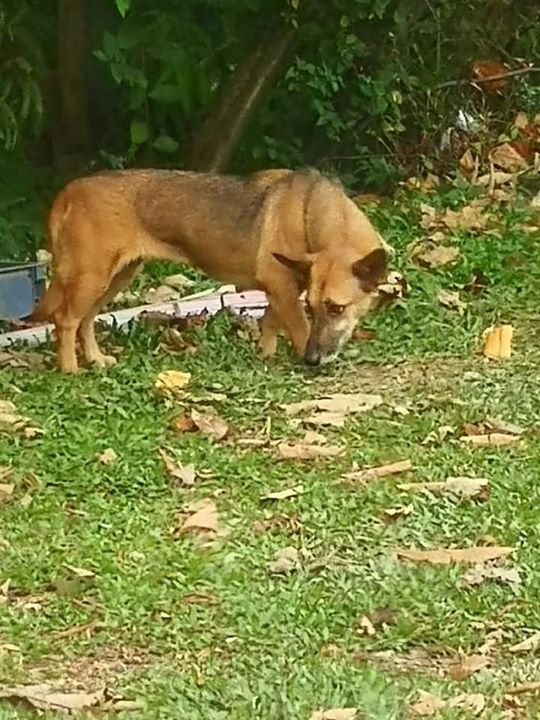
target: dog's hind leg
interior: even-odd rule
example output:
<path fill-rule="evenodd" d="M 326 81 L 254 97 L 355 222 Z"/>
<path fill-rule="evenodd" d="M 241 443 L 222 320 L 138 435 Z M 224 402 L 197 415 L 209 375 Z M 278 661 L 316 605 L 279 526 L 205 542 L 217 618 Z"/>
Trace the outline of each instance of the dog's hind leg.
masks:
<path fill-rule="evenodd" d="M 104 294 L 95 303 L 83 319 L 79 328 L 79 334 L 85 358 L 87 362 L 95 364 L 100 367 L 112 366 L 117 362 L 114 356 L 103 354 L 97 342 L 95 334 L 95 316 L 99 313 L 100 309 L 107 305 L 122 289 L 126 288 L 142 267 L 143 263 L 138 261 L 133 261 L 120 270 L 112 279 Z"/>

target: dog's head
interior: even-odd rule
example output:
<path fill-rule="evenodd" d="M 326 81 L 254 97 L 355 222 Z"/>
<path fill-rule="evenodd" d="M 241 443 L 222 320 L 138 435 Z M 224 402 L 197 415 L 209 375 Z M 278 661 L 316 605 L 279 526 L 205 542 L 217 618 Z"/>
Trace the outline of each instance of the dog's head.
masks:
<path fill-rule="evenodd" d="M 294 272 L 301 287 L 306 288 L 306 304 L 311 323 L 310 335 L 305 349 L 304 360 L 308 365 L 318 365 L 332 361 L 338 354 L 342 346 L 351 336 L 359 319 L 363 318 L 377 302 L 377 288 L 384 278 L 386 270 L 386 251 L 381 247 L 372 250 L 364 256 L 358 256 L 354 250 L 344 248 L 296 257 L 289 257 L 279 254 L 275 254 L 276 259 Z"/>

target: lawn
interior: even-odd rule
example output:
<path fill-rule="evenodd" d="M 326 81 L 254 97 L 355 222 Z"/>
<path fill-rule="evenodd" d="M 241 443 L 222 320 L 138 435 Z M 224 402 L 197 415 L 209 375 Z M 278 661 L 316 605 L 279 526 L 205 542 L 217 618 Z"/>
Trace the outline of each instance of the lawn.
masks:
<path fill-rule="evenodd" d="M 470 201 L 469 190 L 454 189 L 427 197 L 414 193 L 372 210 L 376 223 L 397 251 L 395 262 L 410 285 L 406 298 L 378 311 L 365 324 L 375 337 L 351 342 L 337 364 L 315 373 L 296 363 L 284 341 L 276 358 L 265 364 L 246 334 L 226 315 L 188 333 L 199 344 L 196 352 L 171 354 L 160 345 L 160 329 L 135 326 L 127 335 L 102 333 L 106 347 L 122 354 L 115 369 L 64 377 L 55 370 L 52 348 L 13 352 L 0 371 L 0 399 L 8 400 L 43 433 L 30 438 L 9 426 L 0 432 L 0 466 L 11 466 L 14 491 L 0 505 L 0 687 L 48 683 L 71 691 L 106 689 L 102 715 L 124 717 L 118 698 L 143 704 L 124 715 L 131 718 L 209 720 L 309 720 L 318 709 L 358 708 L 357 719 L 390 720 L 424 715 L 443 718 L 539 718 L 540 698 L 534 691 L 510 694 L 520 684 L 540 680 L 536 646 L 514 647 L 540 630 L 540 569 L 538 563 L 540 477 L 540 347 L 536 313 L 540 299 L 540 256 L 534 215 L 525 198 L 482 210 L 491 216 L 483 230 L 443 229 L 449 243 L 461 249 L 457 263 L 427 270 L 410 261 L 410 243 L 434 231 L 421 227 L 422 203 L 458 209 Z M 328 445 L 344 448 L 341 455 L 304 460 L 279 458 L 276 441 L 297 444 L 309 428 L 301 416 L 288 416 L 281 406 L 331 393 L 380 394 L 383 403 L 366 412 L 346 415 L 343 427 L 316 428 Z M 398 549 L 466 548 L 495 545 L 514 548 L 506 558 L 477 568 L 477 584 L 472 584 L 471 565 L 412 562 L 395 555 Z M 475 447 L 459 439 L 491 416 L 519 425 L 524 432 L 510 445 Z M 228 424 L 230 433 L 221 442 L 204 433 L 171 429 L 171 419 L 211 405 Z M 400 484 L 439 481 L 458 476 L 487 479 L 489 491 L 474 497 L 399 489 Z M 509 361 L 488 361 L 481 355 L 481 332 L 497 321 L 514 325 L 514 353 Z M 217 508 L 218 532 L 181 531 L 200 500 L 211 500 Z M 413 469 L 401 475 L 368 480 L 342 478 L 351 470 L 409 459 Z M 154 388 L 159 372 L 175 369 L 192 374 L 184 393 L 172 400 Z M 187 486 L 167 473 L 161 451 L 178 464 L 195 466 L 195 484 Z M 289 573 L 272 573 L 271 565 L 280 549 L 296 549 Z M 464 311 L 444 307 L 437 299 L 439 289 L 459 290 Z M 32 710 L 0 700 L 0 719 L 32 717 Z M 265 494 L 300 486 L 295 496 L 279 500 L 260 500 Z M 469 283 L 479 269 L 485 277 L 486 288 Z M 99 456 L 110 447 L 117 458 L 105 464 Z"/>

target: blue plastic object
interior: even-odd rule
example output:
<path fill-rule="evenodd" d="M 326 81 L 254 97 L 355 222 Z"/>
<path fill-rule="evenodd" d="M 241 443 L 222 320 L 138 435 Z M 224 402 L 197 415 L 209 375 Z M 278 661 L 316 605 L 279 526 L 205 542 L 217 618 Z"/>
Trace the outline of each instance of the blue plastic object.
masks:
<path fill-rule="evenodd" d="M 37 263 L 28 263 L 24 264 L 0 262 L 0 320 L 20 320 L 29 316 L 45 290 L 45 267 Z"/>

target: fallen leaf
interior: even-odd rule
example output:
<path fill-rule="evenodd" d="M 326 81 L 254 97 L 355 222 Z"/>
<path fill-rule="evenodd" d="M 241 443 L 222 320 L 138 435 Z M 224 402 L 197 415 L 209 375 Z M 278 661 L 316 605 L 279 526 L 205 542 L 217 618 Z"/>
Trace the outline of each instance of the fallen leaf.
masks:
<path fill-rule="evenodd" d="M 213 408 L 209 407 L 203 412 L 193 409 L 191 412 L 191 418 L 198 430 L 203 433 L 211 436 L 217 441 L 223 440 L 227 435 L 229 431 L 228 425 L 217 413 Z"/>
<path fill-rule="evenodd" d="M 298 568 L 299 564 L 299 555 L 297 550 L 293 547 L 289 546 L 282 549 L 277 552 L 276 553 L 273 560 L 269 563 L 269 572 L 272 574 L 287 574 L 292 572 Z"/>
<path fill-rule="evenodd" d="M 478 654 L 474 654 L 451 666 L 449 670 L 449 676 L 454 680 L 463 680 L 469 677 L 479 670 L 484 669 L 490 665 L 490 660 L 484 655 Z"/>
<path fill-rule="evenodd" d="M 486 498 L 489 485 L 489 480 L 482 478 L 456 477 L 451 477 L 444 481 L 438 482 L 408 483 L 398 485 L 398 489 L 405 491 L 426 491 L 434 493 L 449 493 L 466 498 L 482 497 Z"/>
<path fill-rule="evenodd" d="M 301 495 L 304 491 L 304 485 L 297 485 L 297 486 L 279 491 L 269 493 L 269 494 L 260 497 L 260 501 L 274 500 L 276 501 L 288 499 Z"/>
<path fill-rule="evenodd" d="M 78 578 L 87 579 L 95 577 L 95 572 L 82 568 L 74 566 L 64 563 L 64 567 L 69 570 L 72 575 Z"/>
<path fill-rule="evenodd" d="M 278 515 L 273 515 L 271 517 L 256 521 L 252 525 L 253 531 L 258 534 L 263 533 L 277 529 L 285 530 L 292 533 L 296 533 L 301 529 L 301 525 L 296 516 Z"/>
<path fill-rule="evenodd" d="M 447 701 L 446 705 L 449 709 L 453 709 L 457 708 L 470 711 L 475 715 L 480 715 L 486 707 L 486 700 L 483 694 L 478 693 L 476 694 L 463 694 L 451 699 Z"/>
<path fill-rule="evenodd" d="M 15 488 L 16 487 L 12 484 L 0 483 L 0 504 L 7 500 L 7 498 L 11 496 Z"/>
<path fill-rule="evenodd" d="M 484 333 L 484 345 L 483 352 L 485 356 L 490 359 L 510 359 L 512 352 L 513 325 L 508 324 L 490 328 Z"/>
<path fill-rule="evenodd" d="M 423 250 L 419 247 L 417 252 L 414 252 L 413 257 L 418 263 L 431 269 L 438 268 L 455 262 L 459 259 L 460 252 L 458 248 L 454 246 L 444 246 L 430 246 Z"/>
<path fill-rule="evenodd" d="M 437 301 L 444 307 L 455 310 L 462 316 L 467 306 L 465 302 L 462 301 L 457 291 L 450 291 L 442 289 L 439 289 L 437 293 Z"/>
<path fill-rule="evenodd" d="M 104 689 L 93 693 L 79 692 L 72 693 L 59 691 L 48 684 L 38 685 L 22 686 L 4 689 L 0 691 L 0 698 L 12 701 L 22 701 L 39 710 L 61 712 L 66 714 L 85 710 L 97 706 L 102 702 L 104 695 Z"/>
<path fill-rule="evenodd" d="M 402 298 L 406 290 L 406 281 L 402 274 L 396 271 L 393 271 L 388 273 L 384 282 L 377 286 L 378 293 L 393 299 L 394 298 Z"/>
<path fill-rule="evenodd" d="M 446 707 L 446 703 L 442 698 L 419 689 L 418 694 L 418 699 L 410 708 L 412 714 L 417 716 L 424 717 L 433 716 Z"/>
<path fill-rule="evenodd" d="M 169 427 L 176 432 L 193 432 L 197 430 L 197 427 L 192 418 L 188 415 L 184 415 L 175 416 L 170 422 Z"/>
<path fill-rule="evenodd" d="M 411 504 L 402 507 L 388 508 L 383 511 L 386 520 L 392 522 L 399 518 L 408 516 L 413 513 L 415 507 Z"/>
<path fill-rule="evenodd" d="M 9 478 L 13 473 L 13 468 L 10 466 L 2 466 L 4 467 L 0 467 L 0 482 L 2 482 Z"/>
<path fill-rule="evenodd" d="M 514 568 L 501 567 L 497 566 L 478 564 L 465 573 L 458 583 L 458 587 L 465 587 L 476 586 L 487 580 L 494 580 L 513 585 L 517 585 L 521 584 L 521 578 L 518 571 Z"/>
<path fill-rule="evenodd" d="M 187 386 L 191 378 L 191 374 L 187 372 L 172 370 L 160 372 L 155 382 L 155 386 L 159 391 L 167 393 L 173 393 L 183 389 Z"/>
<path fill-rule="evenodd" d="M 530 203 L 532 208 L 536 209 L 540 208 L 540 189 L 533 198 Z M 538 230 L 538 227 L 534 229 Z"/>
<path fill-rule="evenodd" d="M 533 681 L 531 682 L 522 683 L 506 690 L 507 693 L 514 695 L 540 692 L 540 681 Z"/>
<path fill-rule="evenodd" d="M 529 652 L 536 651 L 540 646 L 540 632 L 537 632 L 532 635 L 523 641 L 519 643 L 512 645 L 509 649 L 510 652 L 515 653 Z"/>
<path fill-rule="evenodd" d="M 304 442 L 300 442 L 295 444 L 281 443 L 277 445 L 277 451 L 280 458 L 288 460 L 313 460 L 319 458 L 335 457 L 344 453 L 344 448 L 337 446 L 314 444 Z"/>
<path fill-rule="evenodd" d="M 454 562 L 481 563 L 507 556 L 515 549 L 511 547 L 493 546 L 480 546 L 471 548 L 459 549 L 417 550 L 418 549 L 397 549 L 395 552 L 396 557 L 417 562 L 426 562 L 434 564 L 449 564 Z"/>
<path fill-rule="evenodd" d="M 43 434 L 43 431 L 30 425 L 30 420 L 18 413 L 15 404 L 10 401 L 0 400 L 0 431 L 5 430 L 21 432 L 27 439 L 31 439 L 37 435 Z"/>
<path fill-rule="evenodd" d="M 526 161 L 514 147 L 508 143 L 505 143 L 492 150 L 489 157 L 492 163 L 503 170 L 514 173 L 525 169 L 529 166 Z"/>
<path fill-rule="evenodd" d="M 377 633 L 376 629 L 371 621 L 367 616 L 363 616 L 360 621 L 359 626 L 362 633 L 369 636 L 373 636 Z"/>
<path fill-rule="evenodd" d="M 103 452 L 99 454 L 98 458 L 99 462 L 103 465 L 109 465 L 115 462 L 118 457 L 116 452 L 111 448 L 106 448 Z"/>
<path fill-rule="evenodd" d="M 349 394 L 336 393 L 328 395 L 321 399 L 317 400 L 310 400 L 284 405 L 282 406 L 287 415 L 295 415 L 310 411 L 316 411 L 343 414 L 361 413 L 369 411 L 382 404 L 383 399 L 380 395 L 363 393 Z"/>
<path fill-rule="evenodd" d="M 180 293 L 175 289 L 167 285 L 162 285 L 156 288 L 150 288 L 143 294 L 142 299 L 145 304 L 154 304 L 172 302 L 180 299 Z"/>
<path fill-rule="evenodd" d="M 516 179 L 515 173 L 510 173 L 502 171 L 496 171 L 479 176 L 475 182 L 475 185 L 482 187 L 492 187 L 505 184 Z"/>
<path fill-rule="evenodd" d="M 470 149 L 467 149 L 461 157 L 458 162 L 460 167 L 464 172 L 468 174 L 472 174 L 476 170 L 478 166 L 478 159 L 475 159 Z"/>
<path fill-rule="evenodd" d="M 492 446 L 503 446 L 520 442 L 520 436 L 502 433 L 487 433 L 489 434 L 475 435 L 465 435 L 460 438 L 461 442 L 477 447 Z"/>
<path fill-rule="evenodd" d="M 342 476 L 342 479 L 355 482 L 364 482 L 406 472 L 411 470 L 413 466 L 410 460 L 408 459 L 375 467 L 365 468 L 361 470 L 347 473 Z"/>
<path fill-rule="evenodd" d="M 314 712 L 310 717 L 310 720 L 355 720 L 358 716 L 358 710 L 355 708 L 345 708 L 339 709 L 322 710 Z"/>
<path fill-rule="evenodd" d="M 454 210 L 447 208 L 441 218 L 441 223 L 445 225 L 448 229 L 454 230 L 461 229 L 471 232 L 484 230 L 488 223 L 489 217 L 483 213 L 480 207 L 473 205 L 467 205 L 458 210 Z"/>
<path fill-rule="evenodd" d="M 504 420 L 504 419 L 496 417 L 488 417 L 486 421 L 487 424 L 491 429 L 494 432 L 505 434 L 509 434 L 518 436 L 523 434 L 526 431 L 521 427 L 513 423 Z"/>
<path fill-rule="evenodd" d="M 218 518 L 217 507 L 213 501 L 208 500 L 201 501 L 199 509 L 184 521 L 181 530 L 183 532 L 201 531 L 206 532 L 217 532 L 218 528 Z"/>
<path fill-rule="evenodd" d="M 454 428 L 448 425 L 444 425 L 432 431 L 426 436 L 422 442 L 422 445 L 426 445 L 443 442 L 448 436 L 453 434 Z"/>
<path fill-rule="evenodd" d="M 182 291 L 191 288 L 195 284 L 194 281 L 182 274 L 179 273 L 165 277 L 163 281 L 164 285 L 171 287 L 177 290 Z"/>
<path fill-rule="evenodd" d="M 193 464 L 183 466 L 175 461 L 167 452 L 160 448 L 159 453 L 165 465 L 169 477 L 180 482 L 183 486 L 192 486 L 195 484 L 196 474 L 195 468 Z"/>

